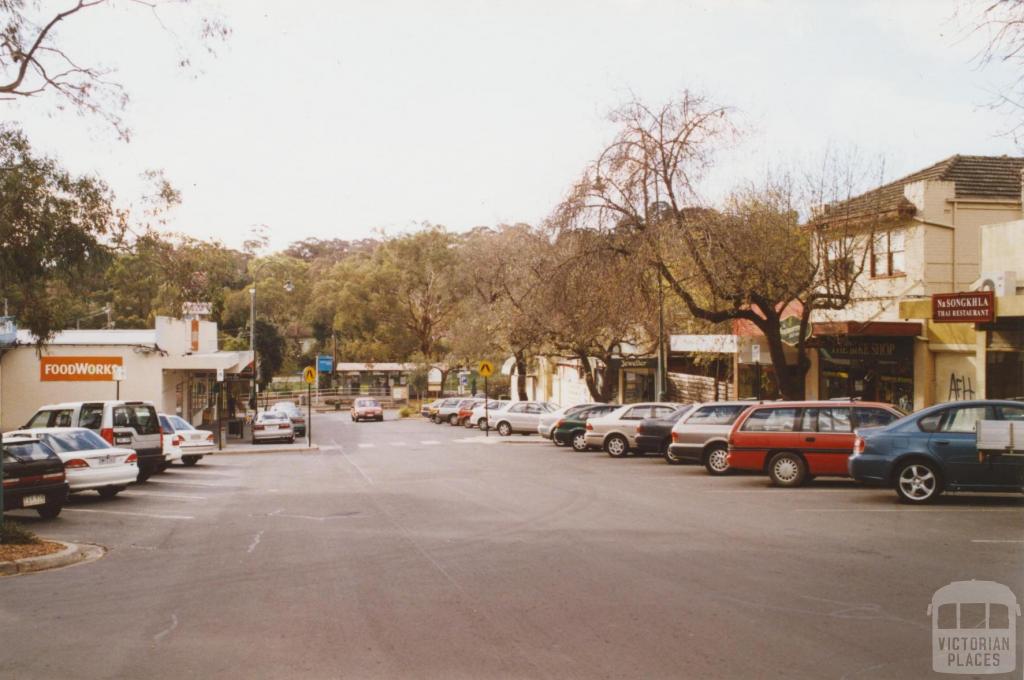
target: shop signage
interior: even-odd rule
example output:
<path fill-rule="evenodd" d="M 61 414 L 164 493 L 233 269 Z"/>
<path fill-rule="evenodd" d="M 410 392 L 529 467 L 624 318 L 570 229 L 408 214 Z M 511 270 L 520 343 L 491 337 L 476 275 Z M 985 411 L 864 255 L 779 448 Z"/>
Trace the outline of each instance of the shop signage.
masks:
<path fill-rule="evenodd" d="M 70 356 L 50 356 L 40 358 L 40 381 L 114 381 L 114 368 L 123 366 L 123 357 L 103 356 L 96 357 Z"/>
<path fill-rule="evenodd" d="M 322 373 L 330 373 L 333 369 L 333 357 L 330 355 L 317 355 L 317 370 Z"/>
<path fill-rule="evenodd" d="M 796 316 L 790 316 L 781 320 L 779 325 L 781 340 L 785 343 L 792 346 L 797 346 L 801 340 L 800 333 L 801 323 L 801 318 Z M 808 334 L 810 330 L 810 324 L 807 325 Z"/>
<path fill-rule="evenodd" d="M 995 317 L 995 300 L 993 291 L 973 291 L 957 293 L 936 294 L 932 295 L 932 318 L 933 322 L 952 323 L 988 323 L 993 321 Z"/>
<path fill-rule="evenodd" d="M 874 338 L 870 339 L 860 338 L 837 337 L 824 340 L 821 348 L 830 358 L 855 358 L 862 359 L 866 358 L 912 360 L 912 338 Z"/>
<path fill-rule="evenodd" d="M 15 344 L 17 333 L 17 328 L 14 317 L 6 316 L 0 316 L 0 346 L 7 346 Z"/>
<path fill-rule="evenodd" d="M 626 358 L 621 359 L 620 366 L 623 369 L 653 368 L 657 366 L 657 358 Z"/>
<path fill-rule="evenodd" d="M 182 302 L 182 313 L 186 316 L 193 316 L 212 315 L 212 303 L 208 302 Z"/>

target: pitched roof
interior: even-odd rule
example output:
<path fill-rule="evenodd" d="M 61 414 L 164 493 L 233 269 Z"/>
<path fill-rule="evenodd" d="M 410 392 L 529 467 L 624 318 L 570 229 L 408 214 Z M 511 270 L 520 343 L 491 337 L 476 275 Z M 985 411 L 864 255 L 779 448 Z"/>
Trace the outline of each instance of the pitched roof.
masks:
<path fill-rule="evenodd" d="M 916 210 L 913 204 L 904 197 L 903 187 L 907 184 L 924 180 L 947 181 L 955 182 L 955 197 L 960 198 L 977 198 L 1021 200 L 1021 173 L 1024 168 L 1024 158 L 1005 156 L 971 156 L 958 154 L 945 159 L 923 169 L 848 200 L 830 204 L 815 218 L 814 222 L 826 222 L 831 216 L 844 219 L 895 213 L 902 217 L 913 215 Z"/>

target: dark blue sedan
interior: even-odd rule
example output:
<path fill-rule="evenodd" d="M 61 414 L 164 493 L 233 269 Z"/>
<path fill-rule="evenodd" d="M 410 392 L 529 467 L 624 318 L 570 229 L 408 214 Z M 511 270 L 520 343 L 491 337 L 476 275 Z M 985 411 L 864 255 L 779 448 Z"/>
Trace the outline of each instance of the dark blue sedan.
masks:
<path fill-rule="evenodd" d="M 853 453 L 849 459 L 848 467 L 851 478 L 866 483 L 893 487 L 903 502 L 922 504 L 932 501 L 944 491 L 978 491 L 1011 492 L 1024 490 L 1024 456 L 997 455 L 980 459 L 977 444 L 976 429 L 978 420 L 1011 420 L 1024 423 L 1024 403 L 1012 401 L 979 400 L 946 403 L 927 408 L 882 427 L 859 430 Z"/>

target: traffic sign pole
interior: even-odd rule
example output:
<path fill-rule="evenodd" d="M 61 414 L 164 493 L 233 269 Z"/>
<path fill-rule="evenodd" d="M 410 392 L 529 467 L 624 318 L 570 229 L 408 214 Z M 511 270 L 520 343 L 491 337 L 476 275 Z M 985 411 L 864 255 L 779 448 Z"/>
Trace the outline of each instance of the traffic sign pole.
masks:
<path fill-rule="evenodd" d="M 312 400 L 312 384 L 318 380 L 318 372 L 316 366 L 307 366 L 303 372 L 303 377 L 307 385 L 307 420 L 306 424 L 307 446 L 311 448 Z"/>
<path fill-rule="evenodd" d="M 487 377 L 484 377 L 485 405 L 485 422 L 487 426 L 485 432 L 485 436 L 489 438 L 489 400 L 488 381 Z"/>

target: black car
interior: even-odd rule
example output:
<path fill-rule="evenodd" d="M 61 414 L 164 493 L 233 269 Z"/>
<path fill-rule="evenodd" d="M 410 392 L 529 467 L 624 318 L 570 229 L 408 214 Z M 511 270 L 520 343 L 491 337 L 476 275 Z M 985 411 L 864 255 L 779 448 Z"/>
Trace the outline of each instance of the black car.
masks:
<path fill-rule="evenodd" d="M 279 402 L 271 405 L 271 410 L 286 414 L 292 422 L 294 433 L 297 437 L 302 437 L 306 435 L 306 414 L 293 402 Z"/>
<path fill-rule="evenodd" d="M 636 428 L 636 454 L 643 455 L 652 452 L 662 454 L 666 452 L 671 441 L 671 435 L 672 429 L 680 419 L 692 409 L 692 405 L 687 403 L 663 418 L 646 418 L 639 423 Z"/>
<path fill-rule="evenodd" d="M 49 519 L 59 515 L 69 494 L 62 461 L 50 447 L 37 439 L 6 439 L 3 443 L 3 510 L 35 509 L 41 517 Z"/>

